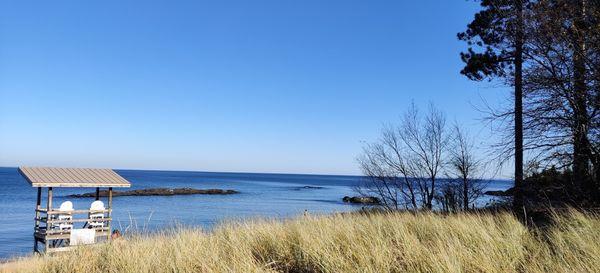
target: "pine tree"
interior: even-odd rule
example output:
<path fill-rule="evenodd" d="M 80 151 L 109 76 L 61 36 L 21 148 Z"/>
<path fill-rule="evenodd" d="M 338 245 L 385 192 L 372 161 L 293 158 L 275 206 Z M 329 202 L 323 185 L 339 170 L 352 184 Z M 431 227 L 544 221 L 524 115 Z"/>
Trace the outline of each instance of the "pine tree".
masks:
<path fill-rule="evenodd" d="M 526 0 L 509 0 L 503 1 L 481 0 L 482 10 L 475 14 L 475 18 L 468 25 L 466 31 L 458 34 L 460 40 L 467 42 L 468 47 L 467 51 L 460 54 L 465 66 L 460 73 L 472 80 L 481 81 L 485 79 L 501 79 L 514 87 L 514 131 L 515 195 L 513 199 L 513 207 L 516 212 L 520 212 L 523 206 L 522 188 L 523 184 L 523 109 L 522 103 L 523 97 L 523 80 L 522 71 L 523 67 L 524 21 L 523 16 Z"/>

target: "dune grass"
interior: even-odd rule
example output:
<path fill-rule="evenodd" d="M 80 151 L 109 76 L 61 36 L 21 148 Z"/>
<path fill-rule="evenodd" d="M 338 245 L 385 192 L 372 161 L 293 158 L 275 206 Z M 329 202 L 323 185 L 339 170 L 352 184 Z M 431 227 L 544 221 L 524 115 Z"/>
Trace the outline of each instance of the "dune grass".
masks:
<path fill-rule="evenodd" d="M 285 221 L 255 221 L 225 224 L 208 233 L 195 229 L 182 229 L 146 236 L 140 236 L 93 247 L 82 247 L 75 251 L 57 255 L 37 256 L 22 259 L 3 266 L 5 271 L 24 272 L 275 272 L 597 272 L 600 268 L 600 216 L 572 211 L 555 218 L 555 223 L 543 229 L 526 228 L 508 213 L 484 214 L 459 214 L 446 216 L 432 213 L 354 214 L 306 217 Z"/>

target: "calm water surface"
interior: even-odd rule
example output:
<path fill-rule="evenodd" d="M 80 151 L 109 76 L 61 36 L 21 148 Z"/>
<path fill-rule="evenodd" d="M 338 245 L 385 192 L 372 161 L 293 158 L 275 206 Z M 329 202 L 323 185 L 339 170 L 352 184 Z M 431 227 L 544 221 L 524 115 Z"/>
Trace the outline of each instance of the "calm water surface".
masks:
<path fill-rule="evenodd" d="M 274 218 L 287 218 L 302 214 L 306 209 L 311 213 L 326 213 L 358 210 L 361 206 L 345 204 L 340 199 L 346 195 L 353 195 L 353 187 L 360 185 L 361 177 L 357 176 L 229 173 L 164 171 L 118 170 L 117 172 L 132 183 L 131 189 L 162 187 L 174 188 L 187 187 L 202 189 L 213 188 L 238 190 L 241 194 L 225 195 L 151 196 L 114 197 L 113 228 L 124 230 L 154 230 L 172 227 L 176 225 L 199 226 L 209 229 L 220 221 L 242 219 L 251 217 Z M 18 173 L 17 168 L 0 168 L 0 259 L 31 253 L 33 244 L 32 236 L 36 191 Z M 65 198 L 67 194 L 90 192 L 94 189 L 55 188 L 53 203 L 57 206 L 67 199 L 73 202 L 75 209 L 88 209 L 93 198 Z M 487 188 L 492 189 L 506 189 L 511 186 L 512 181 L 494 181 Z"/>

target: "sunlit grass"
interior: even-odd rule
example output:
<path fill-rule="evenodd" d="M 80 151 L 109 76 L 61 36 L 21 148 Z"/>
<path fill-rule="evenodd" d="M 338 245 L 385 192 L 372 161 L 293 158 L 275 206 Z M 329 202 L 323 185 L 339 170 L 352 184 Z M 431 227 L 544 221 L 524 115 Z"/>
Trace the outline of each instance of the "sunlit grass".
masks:
<path fill-rule="evenodd" d="M 5 269 L 17 272 L 253 272 L 597 272 L 600 267 L 600 218 L 595 215 L 584 214 L 573 210 L 561 216 L 556 216 L 555 224 L 542 230 L 526 228 L 508 213 L 488 214 L 460 214 L 447 216 L 430 213 L 411 214 L 405 213 L 361 215 L 355 214 L 309 217 L 302 217 L 287 221 L 267 221 L 261 220 L 224 224 L 209 233 L 193 229 L 182 229 L 146 236 L 141 236 L 94 247 L 84 247 L 72 252 L 51 256 L 30 257 L 5 265 Z"/>

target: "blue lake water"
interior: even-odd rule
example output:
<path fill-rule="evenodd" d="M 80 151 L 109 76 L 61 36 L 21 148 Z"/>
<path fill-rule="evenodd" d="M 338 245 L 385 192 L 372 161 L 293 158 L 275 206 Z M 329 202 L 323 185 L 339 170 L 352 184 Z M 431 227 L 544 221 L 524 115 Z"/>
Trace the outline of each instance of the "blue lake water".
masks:
<path fill-rule="evenodd" d="M 175 188 L 188 187 L 202 189 L 214 188 L 238 190 L 240 194 L 226 195 L 149 196 L 114 197 L 113 228 L 122 230 L 154 230 L 168 228 L 175 225 L 200 226 L 207 229 L 222 221 L 243 219 L 251 217 L 274 218 L 285 218 L 297 216 L 306 210 L 312 214 L 338 212 L 360 209 L 361 206 L 345 204 L 341 200 L 344 195 L 355 195 L 353 188 L 360 184 L 362 177 L 357 176 L 279 174 L 229 173 L 165 171 L 117 170 L 117 172 L 132 183 L 131 189 L 137 189 L 161 187 Z M 33 244 L 32 234 L 36 192 L 19 174 L 16 168 L 0 168 L 0 236 L 0 259 L 31 253 Z M 57 206 L 67 199 L 73 202 L 75 209 L 88 209 L 92 198 L 65 198 L 66 195 L 77 193 L 92 192 L 94 188 L 54 188 L 53 203 Z M 496 180 L 488 184 L 488 189 L 495 190 L 506 189 L 512 186 L 512 181 Z M 41 203 L 45 204 L 45 191 Z M 304 187 L 315 186 L 320 188 Z"/>

